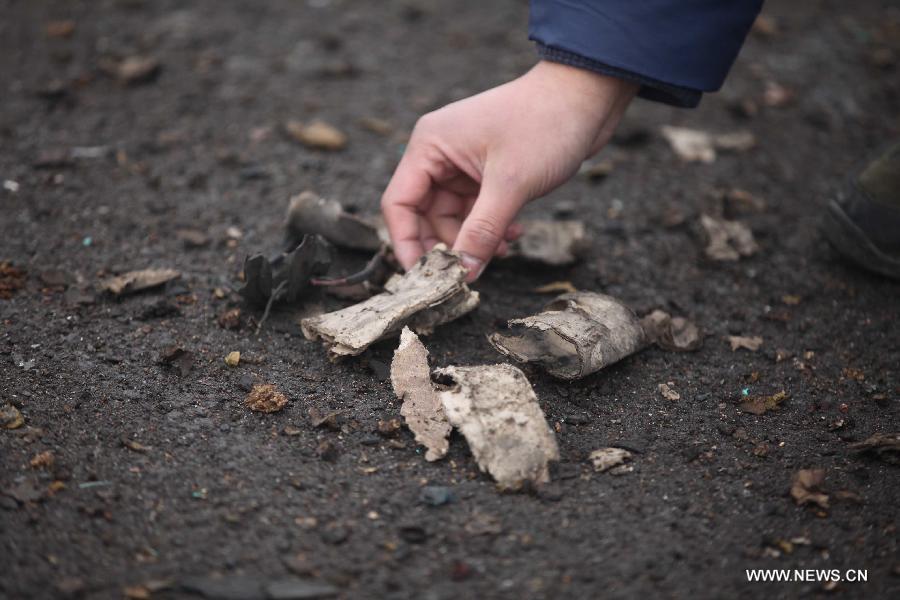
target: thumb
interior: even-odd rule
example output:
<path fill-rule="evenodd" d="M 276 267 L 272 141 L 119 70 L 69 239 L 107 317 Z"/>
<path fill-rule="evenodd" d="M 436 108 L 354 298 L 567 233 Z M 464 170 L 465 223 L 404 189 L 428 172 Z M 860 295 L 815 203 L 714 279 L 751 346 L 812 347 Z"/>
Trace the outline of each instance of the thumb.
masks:
<path fill-rule="evenodd" d="M 461 262 L 468 271 L 467 281 L 474 281 L 479 276 L 504 240 L 508 229 L 527 199 L 524 194 L 517 193 L 512 185 L 497 185 L 496 181 L 488 177 L 486 172 L 479 194 L 469 214 L 463 222 L 455 243 L 453 249 L 461 255 Z"/>

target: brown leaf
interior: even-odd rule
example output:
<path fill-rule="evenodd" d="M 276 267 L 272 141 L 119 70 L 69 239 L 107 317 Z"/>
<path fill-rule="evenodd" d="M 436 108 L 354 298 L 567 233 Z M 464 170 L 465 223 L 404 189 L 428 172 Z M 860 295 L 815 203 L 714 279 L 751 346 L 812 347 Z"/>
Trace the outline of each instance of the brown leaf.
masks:
<path fill-rule="evenodd" d="M 891 433 L 877 433 L 872 435 L 863 441 L 851 444 L 849 448 L 855 451 L 862 452 L 871 452 L 877 455 L 881 459 L 893 464 L 900 464 L 900 432 L 895 432 Z"/>
<path fill-rule="evenodd" d="M 18 408 L 13 405 L 5 402 L 3 405 L 0 405 L 0 425 L 5 429 L 19 429 L 24 423 L 24 419 Z"/>
<path fill-rule="evenodd" d="M 127 437 L 123 437 L 121 441 L 123 446 L 135 452 L 144 453 L 152 449 L 151 447 L 144 445 L 137 441 Z"/>
<path fill-rule="evenodd" d="M 69 20 L 63 20 L 61 21 L 52 21 L 46 24 L 45 31 L 47 37 L 54 38 L 70 38 L 76 29 L 76 22 Z"/>
<path fill-rule="evenodd" d="M 55 462 L 55 458 L 52 452 L 48 450 L 37 454 L 31 459 L 30 464 L 31 467 L 37 469 L 47 469 L 52 468 Z"/>
<path fill-rule="evenodd" d="M 254 385 L 251 391 L 245 400 L 245 403 L 251 411 L 270 413 L 282 410 L 287 403 L 287 399 L 285 395 L 278 391 L 274 385 L 270 384 L 263 384 L 259 385 Z"/>
<path fill-rule="evenodd" d="M 829 506 L 829 496 L 822 491 L 821 486 L 824 481 L 825 475 L 825 469 L 801 469 L 794 474 L 790 494 L 798 506 L 810 504 L 814 504 L 826 510 Z"/>
<path fill-rule="evenodd" d="M 448 438 L 451 428 L 446 418 L 441 400 L 431 381 L 427 350 L 415 334 L 407 326 L 401 333 L 399 345 L 395 352 L 391 365 L 391 381 L 395 395 L 402 401 L 401 412 L 407 426 L 413 433 L 416 440 L 427 448 L 425 458 L 429 461 L 437 460 L 446 455 L 449 447 Z"/>
<path fill-rule="evenodd" d="M 289 135 L 297 141 L 310 148 L 329 151 L 337 151 L 343 149 L 347 144 L 347 136 L 335 127 L 323 121 L 316 120 L 306 125 L 298 121 L 292 120 L 285 123 L 285 128 Z"/>
<path fill-rule="evenodd" d="M 125 295 L 160 286 L 181 276 L 179 271 L 172 269 L 145 269 L 130 272 L 103 280 L 100 284 L 100 289 L 116 296 Z"/>
<path fill-rule="evenodd" d="M 727 336 L 726 339 L 730 344 L 733 352 L 739 349 L 745 349 L 752 352 L 757 352 L 763 343 L 763 338 L 758 336 Z"/>
<path fill-rule="evenodd" d="M 536 293 L 545 294 L 575 293 L 579 290 L 569 281 L 555 281 L 537 287 L 532 290 Z"/>
<path fill-rule="evenodd" d="M 27 278 L 27 274 L 25 270 L 15 267 L 9 261 L 0 261 L 0 299 L 7 300 L 11 299 L 15 293 L 24 287 Z"/>
<path fill-rule="evenodd" d="M 770 396 L 759 396 L 745 399 L 740 405 L 740 409 L 744 412 L 758 415 L 762 415 L 769 411 L 779 408 L 782 402 L 788 398 L 787 394 L 784 390 Z"/>

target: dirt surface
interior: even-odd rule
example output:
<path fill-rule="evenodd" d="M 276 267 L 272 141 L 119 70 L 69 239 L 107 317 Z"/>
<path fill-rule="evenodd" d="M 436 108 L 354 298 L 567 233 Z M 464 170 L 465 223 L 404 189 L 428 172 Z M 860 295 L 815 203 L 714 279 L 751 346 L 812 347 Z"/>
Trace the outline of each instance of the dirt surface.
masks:
<path fill-rule="evenodd" d="M 534 370 L 526 370 L 557 437 L 562 458 L 547 489 L 535 494 L 499 494 L 456 434 L 446 459 L 428 464 L 406 428 L 392 438 L 378 435 L 378 422 L 400 417 L 385 369 L 397 342 L 381 342 L 359 358 L 331 365 L 320 345 L 301 338 L 297 314 L 341 302 L 315 297 L 299 311 L 278 311 L 256 336 L 257 311 L 242 306 L 241 329 L 222 328 L 218 316 L 240 304 L 234 292 L 245 254 L 277 248 L 288 196 L 307 188 L 372 213 L 418 114 L 513 77 L 535 61 L 525 34 L 526 2 L 304 1 L 1 1 L 0 6 L 0 203 L 0 258 L 27 272 L 23 287 L 0 302 L 0 400 L 18 407 L 26 424 L 0 434 L 0 597 L 189 598 L 184 579 L 218 574 L 279 580 L 293 574 L 336 587 L 345 598 L 773 597 L 820 596 L 887 598 L 900 594 L 897 466 L 849 451 L 849 443 L 900 428 L 900 285 L 859 272 L 836 257 L 816 232 L 823 204 L 867 156 L 900 133 L 897 5 L 888 1 L 768 3 L 778 32 L 751 36 L 725 89 L 691 112 L 637 101 L 605 157 L 615 158 L 614 171 L 600 184 L 580 177 L 532 208 L 539 215 L 564 206 L 587 222 L 596 242 L 589 258 L 571 269 L 493 265 L 476 286 L 484 298 L 479 310 L 425 339 L 435 366 L 500 362 L 484 336 L 504 321 L 536 311 L 549 299 L 530 290 L 557 279 L 620 297 L 642 313 L 658 307 L 696 321 L 708 336 L 700 352 L 679 354 L 651 348 L 587 379 L 565 384 Z M 697 223 L 715 188 L 741 188 L 766 201 L 765 209 L 740 214 L 762 247 L 756 255 L 730 264 L 705 259 Z M 664 123 L 720 132 L 749 129 L 759 144 L 745 153 L 721 153 L 713 164 L 681 164 L 658 132 Z M 148 267 L 177 268 L 184 274 L 176 285 L 116 300 L 92 293 L 102 276 Z M 747 583 L 745 568 L 867 569 L 868 583 Z M 284 121 L 323 119 L 348 134 L 347 149 L 330 153 L 303 148 L 282 132 Z M 829 509 L 796 505 L 789 494 L 793 474 L 801 468 L 824 468 Z M 157 58 L 162 68 L 143 82 L 127 86 L 103 73 L 109 60 L 138 54 Z M 589 452 L 616 444 L 633 452 L 633 473 L 594 473 Z M 290 399 L 279 413 L 250 412 L 243 402 L 252 383 L 272 383 Z M 758 416 L 740 410 L 744 392 L 749 396 L 788 393 L 779 408 Z M 451 487 L 454 501 L 437 507 L 420 501 L 423 485 Z M 208 232 L 210 244 L 193 249 L 176 234 L 184 226 Z M 726 335 L 762 336 L 759 351 L 731 350 Z M 308 410 L 341 411 L 334 429 L 312 425 Z M 394 129 L 385 136 L 359 125 L 363 117 L 386 119 Z M 766 82 L 778 82 L 796 92 L 785 104 L 772 87 L 765 104 Z M 189 359 L 160 365 L 159 356 L 176 344 Z M 668 381 L 681 399 L 665 400 L 657 387 Z M 236 349 L 243 354 L 238 367 L 226 367 L 223 358 Z M 341 268 L 360 267 L 367 256 L 351 253 Z M 741 117 L 740 103 L 755 100 L 757 114 Z M 70 162 L 47 154 L 81 148 Z"/>

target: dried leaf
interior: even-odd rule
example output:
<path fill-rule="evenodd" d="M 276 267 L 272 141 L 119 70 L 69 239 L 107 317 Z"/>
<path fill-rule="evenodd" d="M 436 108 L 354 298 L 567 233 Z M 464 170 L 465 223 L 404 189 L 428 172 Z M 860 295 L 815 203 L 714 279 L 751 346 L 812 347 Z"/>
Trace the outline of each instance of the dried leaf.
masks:
<path fill-rule="evenodd" d="M 862 442 L 853 443 L 848 447 L 859 452 L 871 452 L 876 454 L 880 458 L 891 464 L 900 464 L 900 432 L 895 432 L 891 433 L 877 433 L 872 435 Z"/>
<path fill-rule="evenodd" d="M 704 214 L 701 218 L 701 224 L 708 240 L 705 250 L 706 256 L 713 260 L 722 261 L 735 261 L 755 254 L 759 249 L 751 230 L 741 222 L 724 220 Z"/>
<path fill-rule="evenodd" d="M 401 414 L 404 418 L 407 426 L 414 434 L 416 441 L 428 448 L 425 457 L 429 461 L 437 460 L 446 455 L 449 445 L 447 438 L 451 429 L 444 412 L 440 397 L 432 385 L 428 363 L 428 352 L 417 336 L 407 326 L 401 332 L 399 347 L 395 351 L 391 367 L 391 381 L 395 395 L 402 401 Z"/>
<path fill-rule="evenodd" d="M 20 268 L 15 267 L 9 261 L 0 261 L 0 299 L 7 300 L 11 299 L 16 292 L 24 288 L 27 277 L 26 271 Z"/>
<path fill-rule="evenodd" d="M 578 291 L 570 281 L 555 281 L 532 289 L 535 293 L 548 294 L 577 293 Z"/>
<path fill-rule="evenodd" d="M 149 451 L 152 448 L 134 440 L 127 437 L 123 437 L 121 441 L 122 441 L 123 446 L 135 452 L 142 453 Z"/>
<path fill-rule="evenodd" d="M 271 384 L 262 384 L 258 385 L 254 385 L 251 391 L 245 400 L 245 404 L 253 411 L 259 412 L 270 413 L 280 411 L 287 403 L 287 398 Z"/>
<path fill-rule="evenodd" d="M 693 322 L 681 317 L 672 317 L 667 313 L 661 310 L 655 310 L 641 320 L 642 325 L 648 338 L 664 349 L 672 351 L 694 351 L 700 348 L 702 344 L 702 337 L 699 329 Z"/>
<path fill-rule="evenodd" d="M 802 469 L 797 471 L 794 475 L 790 493 L 798 506 L 802 506 L 808 504 L 814 504 L 826 510 L 829 506 L 829 496 L 823 492 L 821 486 L 824 481 L 825 473 L 824 469 Z"/>
<path fill-rule="evenodd" d="M 49 469 L 55 464 L 55 458 L 52 452 L 48 450 L 37 454 L 30 460 L 30 467 L 37 469 Z"/>
<path fill-rule="evenodd" d="M 153 57 L 136 55 L 127 57 L 120 61 L 107 59 L 100 62 L 100 67 L 104 72 L 118 80 L 122 85 L 133 85 L 150 82 L 158 76 L 161 71 L 162 66 L 158 59 Z"/>
<path fill-rule="evenodd" d="M 291 198 L 287 213 L 286 224 L 289 235 L 299 238 L 306 234 L 318 234 L 336 245 L 359 250 L 377 251 L 385 241 L 386 233 L 380 231 L 380 223 L 375 219 L 368 219 L 346 212 L 339 202 L 323 198 L 310 191 L 305 191 Z"/>
<path fill-rule="evenodd" d="M 752 352 L 756 352 L 761 346 L 763 342 L 763 338 L 758 336 L 746 337 L 748 336 L 726 336 L 731 346 L 732 351 L 736 351 L 739 349 L 745 349 Z"/>
<path fill-rule="evenodd" d="M 684 161 L 691 162 L 713 163 L 716 158 L 716 150 L 733 151 L 745 151 L 756 145 L 755 136 L 749 131 L 738 131 L 721 134 L 713 134 L 708 132 L 681 127 L 663 126 L 661 130 L 663 136 L 669 143 L 673 151 Z"/>
<path fill-rule="evenodd" d="M 9 403 L 0 404 L 0 426 L 5 429 L 17 429 L 24 425 L 24 419 L 18 408 Z"/>
<path fill-rule="evenodd" d="M 508 321 L 509 333 L 492 333 L 488 339 L 499 352 L 518 361 L 536 363 L 553 375 L 565 379 L 577 379 L 597 371 L 645 347 L 649 341 L 640 322 L 632 310 L 616 299 L 606 295 L 589 292 L 580 292 L 560 296 L 545 306 L 543 312 L 536 315 Z"/>
<path fill-rule="evenodd" d="M 332 260 L 332 248 L 321 236 L 304 235 L 296 246 L 270 260 L 261 254 L 247 257 L 244 264 L 244 285 L 238 292 L 248 303 L 258 306 L 265 306 L 273 296 L 275 302 L 293 303 L 297 301 L 308 288 L 311 280 L 327 273 Z"/>
<path fill-rule="evenodd" d="M 453 320 L 471 311 L 478 305 L 479 296 L 465 284 L 466 270 L 460 263 L 459 256 L 440 244 L 421 258 L 406 274 L 393 276 L 385 285 L 385 292 L 345 309 L 301 320 L 301 327 L 306 338 L 312 340 L 319 339 L 323 341 L 332 359 L 359 354 L 375 341 L 400 334 L 401 329 L 407 325 L 414 331 L 421 334 L 430 333 L 436 326 Z"/>
<path fill-rule="evenodd" d="M 758 415 L 762 415 L 769 411 L 779 408 L 783 401 L 787 399 L 788 395 L 785 391 L 781 391 L 769 396 L 759 396 L 745 399 L 740 405 L 740 409 L 744 412 Z"/>
<path fill-rule="evenodd" d="M 439 393 L 447 418 L 464 435 L 481 470 L 491 473 L 501 489 L 518 490 L 528 483 L 540 485 L 549 481 L 548 462 L 558 460 L 559 453 L 554 433 L 548 425 L 532 388 L 523 372 L 507 363 L 488 366 L 462 367 L 449 367 L 437 370 L 435 374 L 448 378 L 452 385 Z"/>
<path fill-rule="evenodd" d="M 100 289 L 113 295 L 118 296 L 130 294 L 160 286 L 181 276 L 179 271 L 172 269 L 145 269 L 130 272 L 103 280 L 100 284 Z"/>
<path fill-rule="evenodd" d="M 612 468 L 623 464 L 632 459 L 632 453 L 622 448 L 612 447 L 607 447 L 592 451 L 589 457 L 596 472 L 605 472 Z"/>
<path fill-rule="evenodd" d="M 569 265 L 578 261 L 591 245 L 583 221 L 577 220 L 526 220 L 521 223 L 523 231 L 519 238 L 509 244 L 509 251 L 506 258 L 518 258 L 555 266 Z"/>
<path fill-rule="evenodd" d="M 298 121 L 291 120 L 285 124 L 285 128 L 289 135 L 297 141 L 310 148 L 329 151 L 337 151 L 343 149 L 347 144 L 347 136 L 335 127 L 323 121 L 315 120 L 308 124 L 304 124 Z"/>
<path fill-rule="evenodd" d="M 663 398 L 670 401 L 675 401 L 680 400 L 681 396 L 674 388 L 674 382 L 668 382 L 666 383 L 660 383 L 658 386 L 658 390 Z"/>

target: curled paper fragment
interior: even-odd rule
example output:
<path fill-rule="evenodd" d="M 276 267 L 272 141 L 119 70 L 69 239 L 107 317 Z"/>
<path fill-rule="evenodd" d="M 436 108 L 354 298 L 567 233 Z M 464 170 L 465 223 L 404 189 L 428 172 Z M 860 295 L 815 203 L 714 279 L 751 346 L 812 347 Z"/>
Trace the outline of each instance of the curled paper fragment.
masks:
<path fill-rule="evenodd" d="M 298 239 L 307 234 L 318 234 L 334 244 L 343 247 L 360 250 L 377 251 L 383 243 L 383 234 L 377 218 L 365 218 L 345 211 L 339 202 L 323 198 L 311 191 L 305 191 L 291 198 L 287 214 L 286 223 L 288 234 Z"/>
<path fill-rule="evenodd" d="M 427 448 L 425 458 L 429 461 L 435 461 L 445 456 L 449 447 L 448 437 L 451 427 L 446 418 L 440 398 L 432 383 L 428 363 L 428 351 L 413 331 L 406 327 L 401 332 L 399 347 L 395 351 L 391 367 L 391 381 L 395 394 L 403 403 L 400 410 L 408 428 L 413 432 L 416 440 Z"/>
<path fill-rule="evenodd" d="M 578 260 L 591 245 L 583 221 L 577 220 L 527 220 L 522 222 L 523 231 L 521 236 L 509 245 L 508 258 L 517 258 L 557 266 L 572 264 Z"/>
<path fill-rule="evenodd" d="M 549 462 L 560 459 L 555 435 L 548 424 L 530 384 L 522 371 L 508 364 L 497 364 L 488 366 L 450 367 L 435 370 L 436 375 L 444 377 L 451 383 L 439 393 L 448 421 L 463 434 L 480 469 L 491 474 L 502 490 L 517 490 L 529 483 L 539 485 L 549 481 Z"/>
<path fill-rule="evenodd" d="M 407 325 L 417 333 L 430 333 L 436 326 L 455 319 L 473 310 L 479 303 L 478 293 L 470 290 L 464 281 L 467 271 L 461 264 L 458 256 L 440 243 L 426 254 L 405 274 L 392 277 L 385 285 L 385 291 L 364 301 L 341 310 L 301 320 L 301 327 L 305 337 L 311 340 L 323 340 L 332 359 L 359 354 L 376 341 L 399 334 L 400 330 Z"/>
<path fill-rule="evenodd" d="M 509 332 L 491 334 L 488 339 L 499 352 L 520 362 L 536 363 L 553 375 L 565 379 L 577 379 L 597 371 L 645 347 L 650 341 L 635 313 L 620 301 L 607 295 L 589 292 L 578 292 L 561 295 L 545 306 L 542 313 L 520 319 L 509 320 Z"/>
<path fill-rule="evenodd" d="M 673 351 L 693 351 L 699 349 L 702 344 L 702 338 L 700 330 L 693 322 L 681 317 L 674 317 L 663 311 L 658 309 L 641 319 L 647 337 L 663 349 Z"/>

